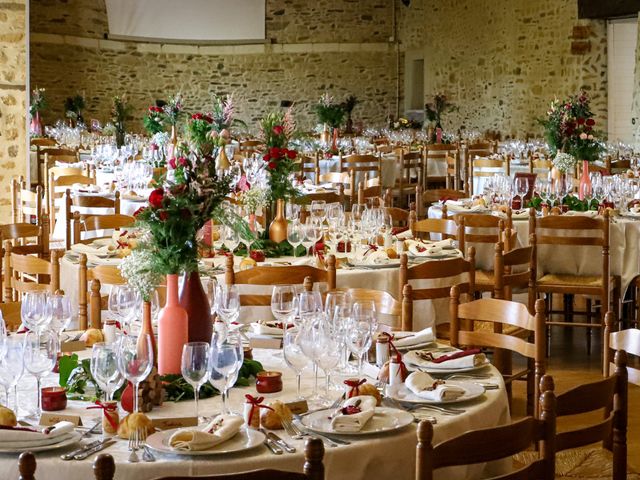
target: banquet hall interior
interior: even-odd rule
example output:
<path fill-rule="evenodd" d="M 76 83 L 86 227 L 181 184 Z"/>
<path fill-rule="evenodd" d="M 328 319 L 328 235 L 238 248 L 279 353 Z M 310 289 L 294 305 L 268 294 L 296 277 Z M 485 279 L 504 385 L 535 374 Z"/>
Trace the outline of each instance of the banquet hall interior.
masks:
<path fill-rule="evenodd" d="M 0 7 L 0 479 L 64 478 L 68 480 L 291 479 L 640 479 L 640 0 L 5 0 Z"/>

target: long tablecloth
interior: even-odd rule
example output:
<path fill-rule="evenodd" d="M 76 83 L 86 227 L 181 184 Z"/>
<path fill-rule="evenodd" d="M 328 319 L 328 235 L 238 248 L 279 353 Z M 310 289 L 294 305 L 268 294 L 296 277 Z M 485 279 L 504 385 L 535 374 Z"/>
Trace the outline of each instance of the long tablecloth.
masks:
<path fill-rule="evenodd" d="M 163 476 L 177 475 L 182 476 L 216 474 L 247 471 L 252 469 L 269 468 L 297 471 L 302 471 L 304 442 L 292 439 L 283 431 L 277 431 L 280 436 L 297 448 L 297 454 L 272 455 L 264 446 L 241 453 L 227 456 L 193 457 L 156 454 L 157 462 L 128 464 L 127 441 L 120 441 L 103 452 L 112 455 L 116 462 L 116 480 L 148 480 Z M 397 433 L 350 437 L 351 445 L 333 448 L 325 447 L 324 463 L 327 480 L 409 479 L 414 477 L 416 440 L 415 426 L 409 426 Z M 444 416 L 432 411 L 436 419 L 434 443 L 438 443 L 467 431 L 504 424 L 510 421 L 507 398 L 502 379 L 493 366 L 489 367 L 494 376 L 490 381 L 500 385 L 499 390 L 488 390 L 481 398 L 456 405 L 467 412 L 457 416 Z M 93 478 L 91 467 L 97 455 L 91 455 L 87 460 L 63 462 L 58 456 L 72 448 L 36 453 L 37 463 L 36 478 L 46 478 L 48 471 L 65 480 L 85 480 Z M 265 395 L 267 399 L 292 400 L 295 396 L 295 378 L 283 363 L 281 351 L 255 349 L 254 356 L 266 369 L 283 371 L 284 390 L 280 393 Z M 484 471 L 504 468 L 504 464 L 492 465 L 479 465 L 438 471 L 437 479 L 463 479 L 480 478 Z M 166 402 L 149 413 L 150 417 L 157 418 L 195 415 L 192 400 L 177 403 Z M 97 410 L 87 410 L 88 402 L 70 401 L 65 413 L 82 415 L 84 425 L 93 425 L 98 418 Z M 8 480 L 17 479 L 17 454 L 0 454 L 0 478 Z M 26 376 L 20 383 L 20 404 L 23 410 L 35 403 L 35 382 L 31 376 Z M 245 393 L 256 394 L 255 386 L 232 389 L 230 396 L 230 405 L 233 411 L 241 412 Z M 200 415 L 213 415 L 220 410 L 220 396 L 200 401 Z M 303 394 L 311 392 L 311 371 L 307 370 L 303 376 Z M 57 376 L 51 375 L 45 379 L 44 385 L 57 383 Z"/>

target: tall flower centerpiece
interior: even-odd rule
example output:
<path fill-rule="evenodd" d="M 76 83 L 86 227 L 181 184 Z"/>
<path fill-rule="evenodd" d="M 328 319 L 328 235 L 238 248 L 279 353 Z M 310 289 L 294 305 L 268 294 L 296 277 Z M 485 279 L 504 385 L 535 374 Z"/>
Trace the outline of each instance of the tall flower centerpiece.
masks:
<path fill-rule="evenodd" d="M 75 127 L 77 123 L 83 124 L 84 122 L 83 114 L 82 113 L 85 107 L 85 98 L 81 95 L 74 95 L 76 96 L 66 98 L 64 103 L 65 115 L 69 120 L 72 127 Z"/>
<path fill-rule="evenodd" d="M 430 143 L 442 143 L 442 134 L 443 130 L 442 125 L 442 120 L 443 114 L 456 111 L 458 107 L 454 104 L 450 102 L 446 95 L 442 93 L 436 93 L 430 102 L 425 104 L 425 115 L 427 120 L 432 123 L 433 128 L 431 132 L 430 139 Z"/>
<path fill-rule="evenodd" d="M 204 303 L 194 304 L 190 313 L 178 302 L 178 274 L 185 272 L 189 278 L 194 277 L 200 290 L 197 259 L 198 253 L 196 234 L 210 218 L 224 218 L 221 203 L 231 190 L 231 177 L 217 174 L 214 159 L 215 152 L 212 148 L 205 155 L 203 146 L 195 144 L 195 149 L 169 161 L 170 171 L 162 185 L 151 192 L 147 207 L 137 214 L 138 224 L 148 232 L 146 246 L 152 254 L 152 269 L 167 276 L 167 302 L 159 317 L 158 324 L 158 364 L 160 374 L 180 373 L 182 345 L 188 341 L 209 341 L 212 333 L 212 325 L 209 313 L 210 309 L 203 291 Z"/>
<path fill-rule="evenodd" d="M 146 131 L 152 136 L 160 132 L 164 132 L 164 112 L 162 107 L 155 105 L 153 105 L 148 108 L 147 112 L 143 118 L 143 124 Z"/>
<path fill-rule="evenodd" d="M 126 131 L 125 127 L 125 123 L 130 114 L 131 108 L 128 104 L 125 96 L 116 96 L 113 98 L 112 111 L 112 118 L 111 119 L 115 129 L 115 138 L 117 147 L 119 148 L 123 146 L 125 142 L 125 135 Z"/>
<path fill-rule="evenodd" d="M 332 128 L 332 143 L 330 149 L 330 154 L 338 154 L 338 149 L 337 144 L 339 129 L 343 122 L 346 114 L 344 103 L 336 102 L 332 96 L 325 92 L 321 97 L 319 102 L 315 105 L 314 110 L 320 123 L 324 125 L 322 142 L 328 143 L 330 134 L 328 128 Z"/>
<path fill-rule="evenodd" d="M 32 136 L 39 137 L 43 135 L 43 128 L 41 116 L 41 112 L 46 108 L 47 104 L 44 88 L 35 88 L 31 93 L 29 111 L 31 119 L 30 126 L 30 133 Z"/>
<path fill-rule="evenodd" d="M 545 137 L 551 156 L 555 157 L 560 153 L 568 154 L 578 161 L 582 160 L 583 164 L 579 195 L 581 199 L 591 194 L 591 184 L 589 176 L 589 162 L 595 161 L 603 150 L 603 146 L 596 137 L 594 115 L 590 107 L 590 100 L 588 95 L 584 90 L 575 95 L 563 100 L 555 99 L 551 104 L 546 117 L 540 121 L 545 131 Z"/>
<path fill-rule="evenodd" d="M 260 134 L 265 146 L 263 157 L 268 175 L 269 193 L 271 201 L 276 203 L 276 215 L 269 227 L 269 238 L 277 244 L 287 238 L 287 224 L 284 212 L 285 201 L 298 195 L 293 183 L 293 175 L 300 169 L 297 160 L 297 152 L 288 148 L 289 141 L 295 130 L 295 123 L 292 116 L 292 110 L 288 109 L 285 113 L 281 112 L 271 112 L 260 121 Z"/>
<path fill-rule="evenodd" d="M 165 104 L 162 107 L 164 114 L 164 122 L 171 127 L 171 135 L 170 139 L 173 146 L 172 153 L 174 153 L 177 146 L 178 140 L 177 134 L 179 121 L 184 115 L 183 103 L 181 93 L 177 93 Z"/>
<path fill-rule="evenodd" d="M 234 127 L 246 127 L 246 125 L 242 120 L 235 118 L 236 107 L 233 95 L 228 95 L 224 98 L 214 94 L 213 101 L 213 108 L 209 116 L 212 118 L 212 127 L 210 135 L 217 146 L 222 147 L 219 151 L 217 162 L 218 168 L 225 170 L 230 167 L 230 161 L 224 147 L 231 141 L 231 129 Z"/>

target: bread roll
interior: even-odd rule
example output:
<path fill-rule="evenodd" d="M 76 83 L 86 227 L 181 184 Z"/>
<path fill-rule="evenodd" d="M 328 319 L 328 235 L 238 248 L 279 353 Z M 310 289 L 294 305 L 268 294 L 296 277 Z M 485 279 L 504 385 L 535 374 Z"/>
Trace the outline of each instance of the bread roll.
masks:
<path fill-rule="evenodd" d="M 0 426 L 9 427 L 13 427 L 17 426 L 17 421 L 15 413 L 10 409 L 4 406 L 0 406 Z"/>
<path fill-rule="evenodd" d="M 143 439 L 155 431 L 151 420 L 147 416 L 142 413 L 132 413 L 123 418 L 120 423 L 117 432 L 119 437 L 123 439 L 129 439 L 130 435 L 134 430 L 139 429 Z"/>
<path fill-rule="evenodd" d="M 262 427 L 272 430 L 282 429 L 282 419 L 291 421 L 292 417 L 292 413 L 286 405 L 280 401 L 275 401 L 268 405 L 274 410 L 270 410 L 265 408 L 261 408 L 260 421 Z"/>
<path fill-rule="evenodd" d="M 359 387 L 359 395 L 367 395 L 376 398 L 377 406 L 380 406 L 382 402 L 382 396 L 378 390 L 373 384 L 369 383 L 365 383 Z"/>

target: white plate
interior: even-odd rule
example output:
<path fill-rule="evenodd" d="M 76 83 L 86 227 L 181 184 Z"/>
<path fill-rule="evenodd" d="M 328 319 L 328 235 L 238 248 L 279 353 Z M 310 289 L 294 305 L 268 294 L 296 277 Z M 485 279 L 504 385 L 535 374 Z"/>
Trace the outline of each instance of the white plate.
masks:
<path fill-rule="evenodd" d="M 483 386 L 476 383 L 471 382 L 453 381 L 454 380 L 445 382 L 448 384 L 457 386 L 462 388 L 465 390 L 465 394 L 455 400 L 439 401 L 434 401 L 422 398 L 416 395 L 408 389 L 405 385 L 401 385 L 396 392 L 394 392 L 389 396 L 393 399 L 402 402 L 420 404 L 445 404 L 458 403 L 472 400 L 481 396 L 484 394 L 485 390 Z"/>
<path fill-rule="evenodd" d="M 367 422 L 363 429 L 357 432 L 337 432 L 333 430 L 329 417 L 336 410 L 330 409 L 319 410 L 301 417 L 300 421 L 302 425 L 312 431 L 328 434 L 351 435 L 367 435 L 395 431 L 405 427 L 413 422 L 413 415 L 402 410 L 392 408 L 380 407 L 376 407 L 374 416 Z"/>
<path fill-rule="evenodd" d="M 197 451 L 176 450 L 170 447 L 168 442 L 171 436 L 177 429 L 168 430 L 152 434 L 145 440 L 147 445 L 154 450 L 161 453 L 185 456 L 198 456 L 221 455 L 240 452 L 255 448 L 263 443 L 265 439 L 265 435 L 257 430 L 242 428 L 235 436 L 209 450 Z"/>
<path fill-rule="evenodd" d="M 416 365 L 407 361 L 406 364 L 414 369 L 426 372 L 432 374 L 446 374 L 468 372 L 478 370 L 490 365 L 490 361 L 487 359 L 483 364 L 471 367 L 459 368 L 438 368 L 428 367 L 420 365 Z"/>
<path fill-rule="evenodd" d="M 20 453 L 24 451 L 38 452 L 56 449 L 66 447 L 78 443 L 81 439 L 82 436 L 81 433 L 73 431 L 75 432 L 71 432 L 70 436 L 57 443 L 47 445 L 43 445 L 27 447 L 4 447 L 0 448 L 0 453 Z"/>
<path fill-rule="evenodd" d="M 350 264 L 348 265 L 354 268 L 369 269 L 379 269 L 399 267 L 401 262 L 397 259 L 389 259 L 381 263 L 371 263 L 373 264 L 365 263 L 361 263 Z"/>
<path fill-rule="evenodd" d="M 434 341 L 424 342 L 410 345 L 398 346 L 396 344 L 396 348 L 400 351 L 406 351 L 418 349 L 422 349 L 429 346 L 435 344 L 435 339 Z"/>

